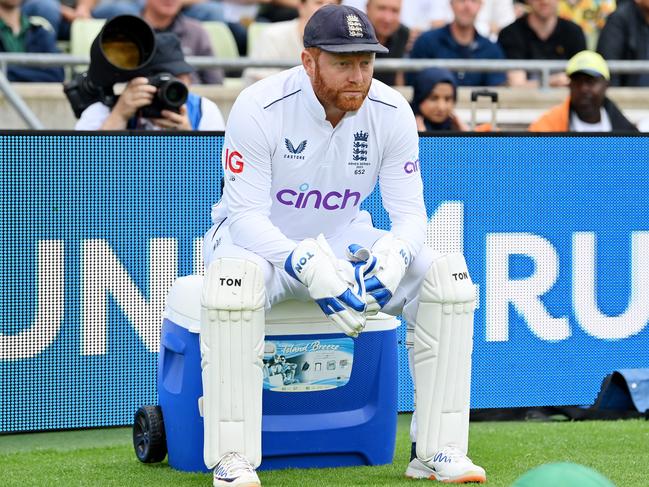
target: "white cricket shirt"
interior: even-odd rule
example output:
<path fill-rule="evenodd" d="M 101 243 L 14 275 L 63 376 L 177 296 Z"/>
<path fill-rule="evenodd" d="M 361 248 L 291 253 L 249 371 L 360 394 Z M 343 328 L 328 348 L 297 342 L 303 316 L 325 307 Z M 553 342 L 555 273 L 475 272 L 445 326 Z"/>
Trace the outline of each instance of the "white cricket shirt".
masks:
<path fill-rule="evenodd" d="M 334 129 L 325 118 L 325 111 L 315 95 L 306 72 L 299 66 L 259 81 L 241 92 L 234 104 L 227 121 L 222 159 L 225 178 L 224 198 L 212 208 L 212 221 L 228 225 L 233 243 L 252 251 L 280 268 L 298 241 L 322 233 L 329 239 L 341 234 L 352 219 L 358 215 L 361 203 L 373 190 L 379 180 L 383 204 L 391 220 L 391 232 L 407 242 L 414 257 L 425 240 L 426 218 L 418 153 L 418 135 L 413 111 L 401 94 L 377 80 L 373 80 L 368 96 L 358 112 L 348 112 Z"/>

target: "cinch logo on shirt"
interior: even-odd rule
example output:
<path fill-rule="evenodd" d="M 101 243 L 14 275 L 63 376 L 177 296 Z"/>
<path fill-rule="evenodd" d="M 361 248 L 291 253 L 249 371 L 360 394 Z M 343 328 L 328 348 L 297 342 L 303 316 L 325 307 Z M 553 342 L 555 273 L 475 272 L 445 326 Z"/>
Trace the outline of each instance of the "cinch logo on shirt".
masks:
<path fill-rule="evenodd" d="M 323 194 L 320 190 L 315 189 L 309 190 L 309 186 L 306 182 L 299 186 L 299 192 L 292 189 L 285 189 L 279 190 L 276 194 L 277 201 L 282 204 L 288 206 L 293 206 L 296 208 L 310 208 L 330 210 L 344 209 L 348 206 L 358 206 L 361 198 L 361 193 L 348 189 L 344 189 L 342 193 L 337 191 L 332 191 Z"/>
<path fill-rule="evenodd" d="M 404 164 L 404 169 L 405 173 L 410 174 L 419 171 L 419 159 L 417 159 L 413 161 L 409 161 Z"/>

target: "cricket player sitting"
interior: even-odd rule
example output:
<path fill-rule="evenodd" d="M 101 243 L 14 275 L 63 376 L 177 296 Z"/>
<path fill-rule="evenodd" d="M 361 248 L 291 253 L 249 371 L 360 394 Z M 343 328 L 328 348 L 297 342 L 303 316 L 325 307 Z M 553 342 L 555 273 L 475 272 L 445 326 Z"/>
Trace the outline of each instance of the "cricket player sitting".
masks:
<path fill-rule="evenodd" d="M 305 27 L 302 66 L 271 76 L 242 91 L 232 109 L 227 123 L 223 154 L 225 185 L 223 197 L 212 209 L 213 226 L 204 239 L 206 272 L 202 297 L 201 332 L 205 464 L 214 470 L 214 486 L 260 486 L 255 469 L 261 463 L 262 380 L 265 308 L 286 299 L 315 300 L 329 319 L 351 338 L 363 332 L 367 316 L 380 312 L 404 316 L 409 326 L 411 368 L 416 386 L 416 413 L 411 426 L 414 454 L 405 472 L 408 477 L 460 483 L 486 481 L 485 471 L 466 456 L 468 444 L 470 378 L 475 291 L 462 255 L 437 255 L 424 245 L 427 220 L 418 157 L 418 136 L 414 116 L 406 100 L 396 91 L 372 78 L 375 53 L 388 51 L 378 41 L 366 15 L 353 7 L 327 4 L 316 12 Z M 360 204 L 372 191 L 377 181 L 391 222 L 390 232 L 373 228 L 369 214 L 360 210 Z"/>

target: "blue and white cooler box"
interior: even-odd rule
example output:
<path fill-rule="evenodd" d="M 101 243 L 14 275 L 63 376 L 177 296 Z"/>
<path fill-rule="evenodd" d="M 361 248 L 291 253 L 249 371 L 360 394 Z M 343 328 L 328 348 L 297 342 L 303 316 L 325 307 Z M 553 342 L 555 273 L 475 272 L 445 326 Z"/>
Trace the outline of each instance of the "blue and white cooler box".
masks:
<path fill-rule="evenodd" d="M 397 412 L 397 346 L 396 329 L 400 323 L 396 318 L 382 314 L 369 320 L 363 333 L 356 339 L 349 338 L 327 320 L 315 303 L 289 301 L 275 305 L 266 317 L 262 435 L 262 469 L 324 467 L 386 464 L 392 461 L 395 447 Z M 169 465 L 184 471 L 207 471 L 203 458 L 203 421 L 200 413 L 202 392 L 199 339 L 202 276 L 192 275 L 177 279 L 169 292 L 162 327 L 157 382 L 159 403 L 162 409 L 167 440 Z"/>

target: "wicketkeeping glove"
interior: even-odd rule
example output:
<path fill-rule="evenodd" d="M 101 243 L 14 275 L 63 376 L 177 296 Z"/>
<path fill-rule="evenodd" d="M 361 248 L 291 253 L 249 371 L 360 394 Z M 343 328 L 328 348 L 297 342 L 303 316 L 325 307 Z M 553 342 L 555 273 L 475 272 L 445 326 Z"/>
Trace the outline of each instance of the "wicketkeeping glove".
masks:
<path fill-rule="evenodd" d="M 287 273 L 305 285 L 310 295 L 320 307 L 328 318 L 336 324 L 348 336 L 356 337 L 364 329 L 366 321 L 365 314 L 366 305 L 363 273 L 366 262 L 360 261 L 354 264 L 346 260 L 337 258 L 322 234 L 315 239 L 310 238 L 302 241 L 298 245 L 288 257 L 285 263 L 285 269 Z"/>
<path fill-rule="evenodd" d="M 357 263 L 363 260 L 367 261 L 363 271 L 367 305 L 366 310 L 366 315 L 371 316 L 376 314 L 389 302 L 406 272 L 411 261 L 411 255 L 404 241 L 388 233 L 382 237 L 372 246 L 371 251 L 357 245 L 350 245 L 348 249 L 348 257 L 352 263 Z"/>

